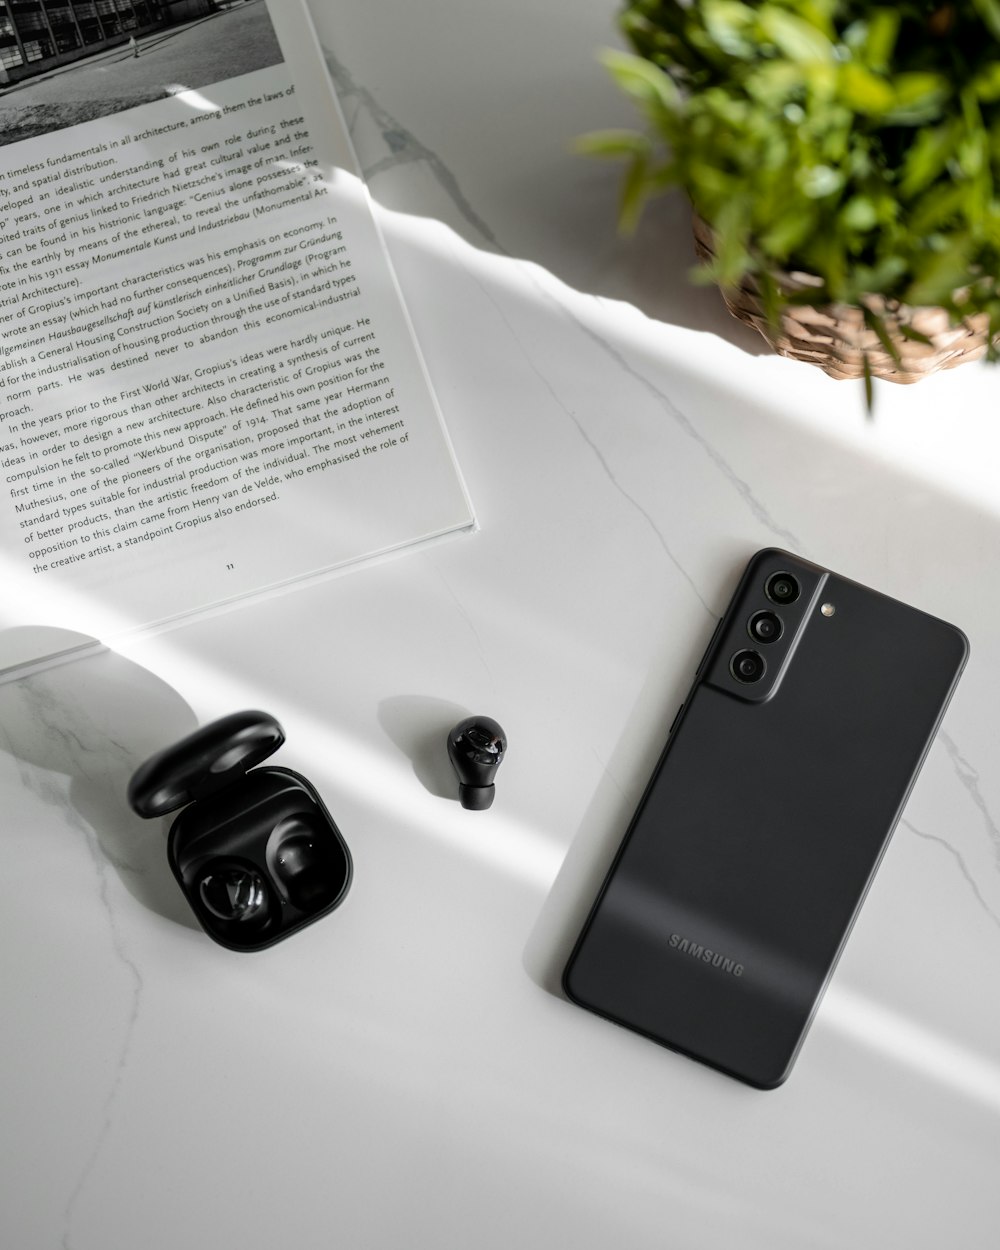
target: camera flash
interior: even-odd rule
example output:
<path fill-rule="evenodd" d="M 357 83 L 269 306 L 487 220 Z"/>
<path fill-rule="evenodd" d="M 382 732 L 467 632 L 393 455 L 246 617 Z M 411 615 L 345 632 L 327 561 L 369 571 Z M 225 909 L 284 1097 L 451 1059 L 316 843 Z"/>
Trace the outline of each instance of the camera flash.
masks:
<path fill-rule="evenodd" d="M 832 603 L 826 602 L 821 605 L 821 613 L 826 617 L 831 617 L 835 614 L 836 608 Z"/>

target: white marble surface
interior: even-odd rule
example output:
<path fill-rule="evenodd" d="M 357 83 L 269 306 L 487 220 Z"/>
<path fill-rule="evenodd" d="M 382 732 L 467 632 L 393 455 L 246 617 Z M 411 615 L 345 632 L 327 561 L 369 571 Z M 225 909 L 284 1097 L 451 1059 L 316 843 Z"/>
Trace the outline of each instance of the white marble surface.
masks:
<path fill-rule="evenodd" d="M 426 0 L 313 2 L 424 351 L 481 521 L 482 532 L 0 687 L 0 783 L 3 799 L 0 1231 L 16 1250 L 173 1250 L 177 1247 L 360 1247 L 819 1250 L 996 1246 L 1000 1206 L 1000 769 L 996 768 L 1000 650 L 998 374 L 974 364 L 906 390 L 879 386 L 877 421 L 865 421 L 859 390 L 775 357 L 727 318 L 716 295 L 683 283 L 692 256 L 683 205 L 665 201 L 628 245 L 613 238 L 615 171 L 571 155 L 573 134 L 629 118 L 593 58 L 612 33 L 612 4 Z M 960 624 L 972 639 L 972 659 L 788 1085 L 757 1093 L 572 1007 L 555 990 L 559 971 L 736 574 L 755 548 L 777 543 Z M 234 956 L 194 928 L 164 861 L 165 822 L 141 823 L 124 805 L 125 780 L 148 752 L 226 711 L 262 706 L 282 720 L 289 738 L 276 761 L 306 773 L 326 799 L 355 854 L 356 882 L 341 910 L 268 952 Z M 442 747 L 446 728 L 473 710 L 501 719 L 512 743 L 489 814 L 459 808 Z"/>

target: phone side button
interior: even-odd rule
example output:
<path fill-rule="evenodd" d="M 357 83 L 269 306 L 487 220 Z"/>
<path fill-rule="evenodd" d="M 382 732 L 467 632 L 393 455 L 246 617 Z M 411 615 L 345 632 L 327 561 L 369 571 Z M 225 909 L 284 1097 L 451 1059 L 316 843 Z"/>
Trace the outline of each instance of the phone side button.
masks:
<path fill-rule="evenodd" d="M 677 710 L 668 730 L 667 738 L 671 735 L 680 717 L 685 705 L 683 701 Z"/>

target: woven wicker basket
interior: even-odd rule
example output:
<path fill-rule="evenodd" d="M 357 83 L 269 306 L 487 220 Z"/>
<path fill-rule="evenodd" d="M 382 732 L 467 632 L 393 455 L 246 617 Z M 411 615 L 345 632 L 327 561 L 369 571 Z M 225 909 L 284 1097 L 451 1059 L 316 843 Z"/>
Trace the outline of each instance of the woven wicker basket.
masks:
<path fill-rule="evenodd" d="M 872 296 L 871 306 L 881 317 L 900 359 L 898 364 L 885 349 L 874 330 L 865 324 L 863 311 L 855 305 L 834 304 L 817 307 L 807 305 L 788 307 L 781 314 L 779 331 L 770 324 L 755 283 L 750 278 L 735 289 L 721 292 L 729 309 L 736 318 L 759 331 L 780 355 L 816 365 L 835 379 L 861 379 L 866 356 L 871 376 L 899 383 L 914 383 L 934 372 L 983 357 L 988 347 L 988 315 L 979 313 L 956 325 L 951 323 L 947 310 L 939 307 L 912 307 Z M 711 260 L 714 254 L 712 228 L 695 214 L 693 225 L 696 252 L 701 260 Z M 812 275 L 796 272 L 777 276 L 782 289 L 791 292 L 821 285 L 821 280 Z M 903 324 L 932 340 L 929 344 L 906 338 L 898 330 Z"/>

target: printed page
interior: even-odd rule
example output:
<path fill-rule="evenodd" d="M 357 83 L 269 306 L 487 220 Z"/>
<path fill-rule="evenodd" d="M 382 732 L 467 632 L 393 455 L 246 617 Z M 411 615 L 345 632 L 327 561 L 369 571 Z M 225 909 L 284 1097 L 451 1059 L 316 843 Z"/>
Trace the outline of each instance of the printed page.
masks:
<path fill-rule="evenodd" d="M 0 211 L 6 247 L 0 279 L 0 515 L 4 592 L 0 605 L 0 669 L 75 644 L 51 631 L 70 630 L 100 639 L 335 569 L 402 546 L 473 526 L 472 511 L 385 254 L 305 12 L 297 1 L 268 11 L 265 0 L 249 0 L 172 26 L 159 26 L 0 88 L 0 155 Z"/>

